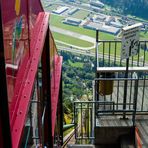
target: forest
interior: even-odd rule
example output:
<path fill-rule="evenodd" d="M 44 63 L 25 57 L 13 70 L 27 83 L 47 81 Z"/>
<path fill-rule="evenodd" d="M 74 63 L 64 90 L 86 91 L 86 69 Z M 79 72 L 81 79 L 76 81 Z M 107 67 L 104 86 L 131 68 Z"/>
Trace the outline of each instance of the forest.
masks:
<path fill-rule="evenodd" d="M 119 1 L 115 0 L 99 0 L 102 2 L 113 7 L 117 9 L 119 13 L 126 15 L 128 15 L 128 14 L 136 16 L 144 19 L 148 19 L 148 14 L 147 16 L 148 10 L 148 0 L 117 0 Z"/>

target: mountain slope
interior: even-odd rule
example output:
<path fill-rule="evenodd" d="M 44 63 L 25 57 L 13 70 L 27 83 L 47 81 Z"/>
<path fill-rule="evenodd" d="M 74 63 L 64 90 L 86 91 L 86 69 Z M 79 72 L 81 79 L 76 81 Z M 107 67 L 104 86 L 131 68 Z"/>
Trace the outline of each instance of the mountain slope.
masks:
<path fill-rule="evenodd" d="M 133 15 L 147 19 L 148 19 L 148 0 L 117 0 L 119 1 L 115 0 L 99 0 L 102 2 L 116 8 L 119 8 L 123 14 L 129 14 Z"/>

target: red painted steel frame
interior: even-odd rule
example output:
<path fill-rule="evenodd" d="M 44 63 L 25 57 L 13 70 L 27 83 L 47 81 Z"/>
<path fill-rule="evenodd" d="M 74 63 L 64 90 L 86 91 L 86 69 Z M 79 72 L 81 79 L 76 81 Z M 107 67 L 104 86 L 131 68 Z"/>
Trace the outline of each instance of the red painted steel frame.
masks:
<path fill-rule="evenodd" d="M 33 51 L 31 56 L 27 62 L 27 66 L 26 67 L 24 72 L 23 70 L 24 75 L 26 75 L 26 77 L 25 77 L 19 92 L 20 92 L 18 96 L 15 97 L 19 98 L 19 104 L 17 108 L 16 118 L 15 118 L 13 126 L 11 127 L 12 133 L 12 147 L 14 148 L 18 148 L 20 144 L 23 130 L 24 129 L 24 125 L 26 120 L 29 106 L 31 97 L 32 97 L 32 93 L 34 86 L 34 84 L 38 67 L 39 63 L 41 57 L 44 44 L 47 31 L 48 27 L 49 15 L 48 13 L 45 13 L 41 12 L 43 13 L 39 13 L 33 31 L 31 41 L 31 51 Z"/>
<path fill-rule="evenodd" d="M 52 80 L 51 79 L 51 84 L 53 84 L 54 84 L 54 86 L 52 85 L 51 88 L 51 96 L 52 112 L 52 135 L 54 138 L 54 132 L 55 128 L 56 120 L 57 107 L 59 95 L 60 85 L 61 74 L 62 70 L 61 72 L 62 68 L 62 57 L 58 56 L 55 56 L 55 68 Z"/>

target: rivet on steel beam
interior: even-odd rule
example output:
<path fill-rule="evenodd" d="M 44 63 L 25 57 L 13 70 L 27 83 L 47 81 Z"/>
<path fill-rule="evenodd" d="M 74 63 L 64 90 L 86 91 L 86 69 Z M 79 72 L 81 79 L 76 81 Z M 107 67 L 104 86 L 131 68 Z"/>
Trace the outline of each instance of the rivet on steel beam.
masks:
<path fill-rule="evenodd" d="M 19 114 L 22 114 L 22 111 L 19 111 Z"/>
<path fill-rule="evenodd" d="M 15 129 L 15 132 L 17 132 L 17 129 Z"/>
<path fill-rule="evenodd" d="M 26 98 L 26 95 L 24 95 L 24 98 Z"/>
<path fill-rule="evenodd" d="M 28 83 L 29 84 L 30 84 L 29 80 Z"/>

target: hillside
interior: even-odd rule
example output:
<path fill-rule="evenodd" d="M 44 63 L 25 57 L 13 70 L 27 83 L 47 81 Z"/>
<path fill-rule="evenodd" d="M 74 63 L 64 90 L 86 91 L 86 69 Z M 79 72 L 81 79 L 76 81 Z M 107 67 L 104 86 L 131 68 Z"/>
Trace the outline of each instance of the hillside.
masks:
<path fill-rule="evenodd" d="M 119 1 L 115 0 L 100 0 L 100 1 L 113 7 L 119 10 L 119 12 L 123 13 L 121 14 L 127 14 L 125 15 L 129 14 L 139 17 L 146 19 L 148 19 L 148 14 L 147 16 L 148 8 L 148 0 L 117 0 Z"/>

